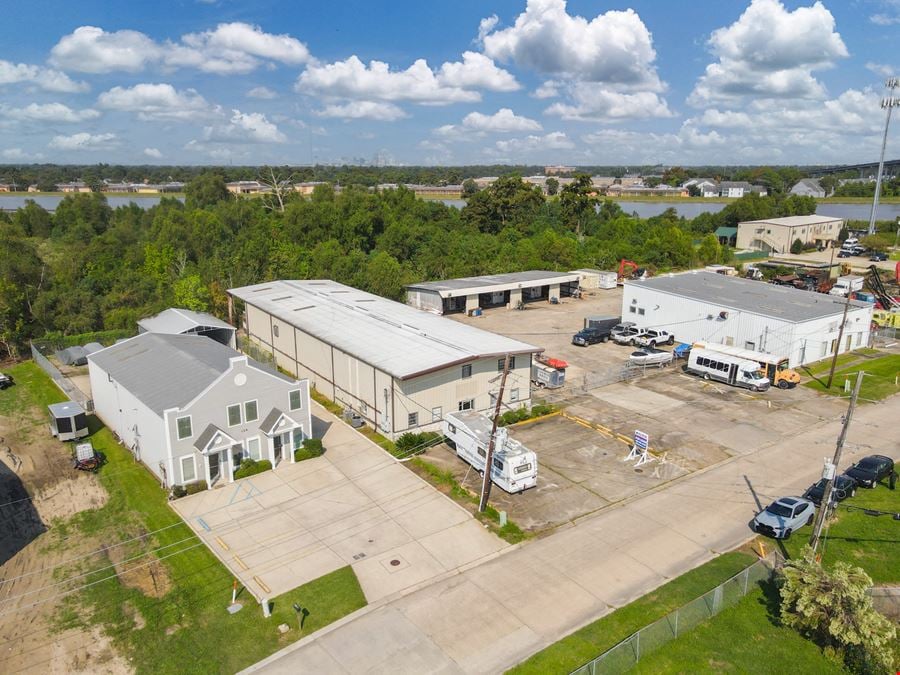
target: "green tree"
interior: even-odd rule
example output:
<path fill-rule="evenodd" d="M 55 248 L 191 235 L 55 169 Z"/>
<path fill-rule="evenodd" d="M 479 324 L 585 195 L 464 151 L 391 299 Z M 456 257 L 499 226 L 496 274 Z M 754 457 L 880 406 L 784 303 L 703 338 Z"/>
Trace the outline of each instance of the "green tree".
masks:
<path fill-rule="evenodd" d="M 707 234 L 701 241 L 697 251 L 697 256 L 703 264 L 714 264 L 720 262 L 721 252 L 721 248 L 717 238 L 714 234 Z"/>
<path fill-rule="evenodd" d="M 829 572 L 814 560 L 808 546 L 804 555 L 785 564 L 781 574 L 781 616 L 783 623 L 824 647 L 840 653 L 852 672 L 889 672 L 894 670 L 892 643 L 896 636 L 896 630 L 889 620 L 874 609 L 868 591 L 873 581 L 862 569 L 841 561 Z"/>
<path fill-rule="evenodd" d="M 798 238 L 793 241 L 790 247 L 790 252 L 795 255 L 802 253 L 803 249 L 803 242 Z"/>
<path fill-rule="evenodd" d="M 558 193 L 559 187 L 559 180 L 553 177 L 551 177 L 546 180 L 546 184 L 547 194 L 550 196 L 554 196 Z"/>
<path fill-rule="evenodd" d="M 43 289 L 44 273 L 43 266 L 33 244 L 26 239 L 21 228 L 9 223 L 0 223 L 0 311 L 0 345 L 8 358 L 12 358 L 18 355 L 19 351 L 29 338 L 33 336 L 36 328 L 32 304 Z"/>
<path fill-rule="evenodd" d="M 212 172 L 204 172 L 188 182 L 185 187 L 185 203 L 188 209 L 201 208 L 208 208 L 228 198 L 229 194 L 226 186 L 224 177 L 220 174 Z"/>
<path fill-rule="evenodd" d="M 198 274 L 191 274 L 177 280 L 173 285 L 173 301 L 177 307 L 183 308 L 195 311 L 208 311 L 210 303 L 210 294 L 208 289 Z"/>
<path fill-rule="evenodd" d="M 875 251 L 881 252 L 885 251 L 893 245 L 893 239 L 884 234 L 879 233 L 863 237 L 860 241 L 860 244 Z"/>
<path fill-rule="evenodd" d="M 497 233 L 507 226 L 512 225 L 524 231 L 530 228 L 544 203 L 544 198 L 539 188 L 525 183 L 516 175 L 499 177 L 492 185 L 472 196 L 462 211 L 463 220 L 472 225 L 482 232 Z"/>
<path fill-rule="evenodd" d="M 478 187 L 474 180 L 469 178 L 462 182 L 462 196 L 465 198 L 471 197 L 473 195 L 478 192 Z"/>
<path fill-rule="evenodd" d="M 577 174 L 573 182 L 563 187 L 560 196 L 560 207 L 564 225 L 569 229 L 579 235 L 584 232 L 591 216 L 595 213 L 594 208 L 596 201 L 590 176 L 586 174 Z"/>
<path fill-rule="evenodd" d="M 45 238 L 49 236 L 52 228 L 52 218 L 50 213 L 45 209 L 37 204 L 34 200 L 28 199 L 23 207 L 17 209 L 13 217 L 13 221 L 22 228 L 27 235 L 32 237 Z"/>

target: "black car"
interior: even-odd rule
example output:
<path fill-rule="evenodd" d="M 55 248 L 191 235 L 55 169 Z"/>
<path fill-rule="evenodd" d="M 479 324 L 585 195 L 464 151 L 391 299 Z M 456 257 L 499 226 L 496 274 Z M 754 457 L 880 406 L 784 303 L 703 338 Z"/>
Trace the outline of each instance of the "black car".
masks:
<path fill-rule="evenodd" d="M 832 492 L 832 500 L 839 502 L 856 495 L 857 481 L 848 475 L 840 475 L 834 478 L 834 484 Z M 824 493 L 826 480 L 823 478 L 806 490 L 803 496 L 817 505 L 821 503 Z"/>
<path fill-rule="evenodd" d="M 14 381 L 12 377 L 4 374 L 0 373 L 0 390 L 3 390 L 13 385 Z"/>
<path fill-rule="evenodd" d="M 894 463 L 892 459 L 882 455 L 870 455 L 862 459 L 858 462 L 852 465 L 844 473 L 855 480 L 859 486 L 867 488 L 873 488 L 877 485 L 879 481 L 890 476 L 894 470 Z"/>
<path fill-rule="evenodd" d="M 838 253 L 837 256 L 839 258 L 847 258 L 852 256 L 852 254 L 850 251 L 841 249 Z"/>
<path fill-rule="evenodd" d="M 585 328 L 574 335 L 572 339 L 572 344 L 581 346 L 585 346 L 607 341 L 609 337 L 609 331 L 595 328 Z"/>
<path fill-rule="evenodd" d="M 882 261 L 886 261 L 888 258 L 887 254 L 883 252 L 874 252 L 869 258 L 870 261 L 877 262 Z"/>

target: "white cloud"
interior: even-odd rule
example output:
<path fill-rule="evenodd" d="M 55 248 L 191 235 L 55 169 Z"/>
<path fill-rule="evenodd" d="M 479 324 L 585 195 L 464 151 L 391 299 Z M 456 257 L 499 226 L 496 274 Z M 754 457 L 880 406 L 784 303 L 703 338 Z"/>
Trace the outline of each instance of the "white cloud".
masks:
<path fill-rule="evenodd" d="M 321 117 L 349 119 L 370 119 L 380 121 L 394 121 L 408 116 L 400 107 L 391 103 L 372 101 L 351 101 L 344 104 L 330 104 L 315 113 Z"/>
<path fill-rule="evenodd" d="M 667 102 L 654 92 L 644 92 L 626 93 L 614 91 L 585 82 L 577 82 L 567 86 L 572 103 L 555 103 L 546 109 L 545 114 L 558 116 L 566 120 L 587 121 L 604 121 L 643 118 L 665 118 L 674 116 L 667 106 Z"/>
<path fill-rule="evenodd" d="M 465 128 L 478 131 L 493 132 L 516 132 L 539 131 L 543 127 L 536 121 L 527 117 L 516 115 L 510 108 L 502 108 L 492 115 L 488 115 L 478 112 L 472 112 L 465 116 L 462 123 Z"/>
<path fill-rule="evenodd" d="M 171 68 L 189 67 L 216 74 L 248 73 L 260 66 L 263 62 L 296 65 L 309 61 L 311 57 L 305 44 L 288 35 L 277 35 L 263 32 L 260 27 L 245 23 L 220 23 L 214 30 L 183 35 L 179 42 L 168 41 L 159 43 L 143 33 L 132 30 L 106 31 L 96 26 L 81 26 L 62 38 L 51 50 L 50 62 L 62 69 L 92 73 L 106 73 L 120 71 L 136 73 L 154 65 Z"/>
<path fill-rule="evenodd" d="M 100 28 L 92 26 L 80 26 L 70 34 L 63 37 L 51 50 L 50 62 L 60 68 L 89 73 L 105 73 L 114 71 L 137 72 L 142 70 L 149 64 L 160 60 L 164 54 L 162 48 L 150 38 L 142 33 L 131 30 L 124 30 L 108 33 Z"/>
<path fill-rule="evenodd" d="M 90 86 L 85 83 L 74 81 L 65 74 L 59 71 L 28 64 L 17 64 L 0 59 L 0 86 L 7 84 L 31 83 L 44 90 L 61 93 L 76 93 L 88 91 Z"/>
<path fill-rule="evenodd" d="M 443 105 L 460 102 L 476 102 L 481 98 L 479 93 L 454 86 L 443 85 L 424 59 L 417 60 L 406 70 L 392 71 L 387 63 L 373 60 L 367 65 L 354 55 L 345 60 L 329 64 L 310 64 L 298 79 L 295 88 L 298 92 L 353 99 L 395 101 L 406 100 L 428 105 Z"/>
<path fill-rule="evenodd" d="M 238 110 L 232 110 L 232 116 L 228 124 L 208 126 L 204 128 L 203 139 L 206 142 L 247 143 L 284 143 L 287 139 L 274 123 L 269 121 L 263 113 L 243 113 Z"/>
<path fill-rule="evenodd" d="M 895 67 L 887 64 L 881 64 L 872 62 L 867 62 L 865 66 L 868 70 L 882 77 L 891 77 L 900 72 L 900 68 Z"/>
<path fill-rule="evenodd" d="M 192 89 L 178 91 L 172 85 L 164 83 L 142 83 L 129 87 L 117 86 L 99 95 L 97 103 L 101 108 L 120 111 L 137 112 L 139 119 L 146 121 L 155 120 L 185 120 L 203 118 L 214 114 L 215 110 L 199 93 Z"/>
<path fill-rule="evenodd" d="M 870 21 L 875 24 L 881 26 L 890 26 L 900 24 L 900 15 L 892 15 L 881 13 L 870 16 Z"/>
<path fill-rule="evenodd" d="M 541 99 L 554 98 L 559 96 L 562 83 L 554 80 L 547 80 L 537 87 L 532 94 L 533 98 Z"/>
<path fill-rule="evenodd" d="M 499 22 L 499 17 L 495 14 L 482 19 L 479 23 L 478 35 L 475 43 L 482 44 L 486 35 L 493 31 Z"/>
<path fill-rule="evenodd" d="M 182 43 L 166 60 L 171 65 L 196 67 L 205 72 L 220 74 L 249 73 L 260 65 L 260 59 L 292 65 L 298 65 L 309 61 L 311 57 L 305 44 L 286 34 L 276 35 L 263 32 L 261 27 L 239 22 L 219 24 L 215 30 L 182 35 Z"/>
<path fill-rule="evenodd" d="M 77 123 L 101 116 L 98 111 L 91 109 L 75 110 L 61 103 L 40 104 L 32 103 L 22 108 L 13 108 L 0 104 L 0 113 L 9 119 L 25 121 Z"/>
<path fill-rule="evenodd" d="M 567 14 L 566 0 L 529 0 L 524 12 L 518 16 L 513 27 L 485 33 L 483 40 L 485 54 L 503 62 L 511 61 L 539 72 L 559 75 L 574 79 L 652 89 L 659 92 L 662 88 L 653 64 L 656 54 L 653 48 L 651 35 L 637 13 L 632 10 L 606 12 L 591 19 Z"/>
<path fill-rule="evenodd" d="M 17 160 L 26 158 L 26 153 L 20 148 L 9 148 L 1 151 L 0 150 L 0 154 L 4 159 Z"/>
<path fill-rule="evenodd" d="M 264 86 L 258 86 L 248 91 L 247 96 L 252 98 L 268 100 L 278 98 L 278 93 Z"/>
<path fill-rule="evenodd" d="M 53 137 L 49 144 L 49 147 L 60 150 L 67 151 L 78 151 L 82 150 L 91 151 L 109 150 L 115 147 L 118 143 L 117 136 L 113 133 L 92 134 L 85 132 L 81 132 L 68 136 L 58 135 Z"/>
<path fill-rule="evenodd" d="M 818 1 L 810 7 L 801 7 L 789 12 L 779 0 L 753 0 L 735 23 L 712 32 L 708 45 L 719 61 L 708 65 L 689 98 L 689 102 L 696 105 L 706 105 L 712 102 L 733 100 L 744 95 L 759 97 L 816 99 L 825 97 L 825 89 L 811 71 L 831 67 L 837 59 L 848 56 L 847 49 L 835 27 L 834 16 Z"/>
<path fill-rule="evenodd" d="M 521 86 L 511 73 L 496 66 L 493 60 L 480 53 L 468 51 L 463 53 L 463 62 L 447 62 L 442 65 L 437 74 L 439 84 L 466 89 L 482 89 L 501 92 L 509 92 L 519 90 Z"/>
<path fill-rule="evenodd" d="M 570 140 L 564 132 L 552 132 L 542 136 L 532 135 L 522 138 L 517 138 L 506 140 L 497 141 L 495 145 L 496 149 L 502 153 L 507 153 L 515 155 L 538 150 L 569 150 L 575 147 L 574 143 Z"/>
<path fill-rule="evenodd" d="M 143 153 L 146 156 L 155 159 L 159 159 L 163 156 L 161 151 L 156 148 L 150 147 L 146 147 L 148 148 L 144 148 Z"/>

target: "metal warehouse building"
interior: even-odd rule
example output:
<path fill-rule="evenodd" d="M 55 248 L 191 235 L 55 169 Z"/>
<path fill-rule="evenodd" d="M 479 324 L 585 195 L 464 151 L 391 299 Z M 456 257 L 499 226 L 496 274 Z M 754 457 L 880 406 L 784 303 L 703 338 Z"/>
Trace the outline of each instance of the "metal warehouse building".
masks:
<path fill-rule="evenodd" d="M 625 282 L 622 311 L 623 321 L 634 321 L 639 327 L 657 327 L 670 331 L 678 341 L 688 343 L 701 340 L 786 356 L 794 367 L 826 358 L 836 351 L 840 353 L 868 345 L 873 305 L 851 300 L 841 343 L 837 344 L 845 300 L 838 297 L 703 271 L 696 271 Z"/>
<path fill-rule="evenodd" d="M 407 303 L 413 307 L 438 314 L 461 312 L 468 313 L 477 308 L 487 308 L 503 306 L 515 308 L 518 303 L 570 296 L 579 287 L 579 274 L 547 271 L 526 271 L 514 273 L 491 275 L 418 283 L 407 286 Z"/>
<path fill-rule="evenodd" d="M 515 355 L 503 398 L 506 409 L 530 405 L 530 371 L 532 357 L 540 348 L 425 312 L 331 281 L 282 280 L 229 290 L 231 296 L 245 303 L 244 326 L 250 339 L 273 356 L 279 366 L 299 377 L 307 378 L 322 394 L 358 412 L 366 421 L 393 439 L 406 431 L 436 430 L 445 412 L 465 410 L 487 411 L 493 407 L 505 354 Z"/>

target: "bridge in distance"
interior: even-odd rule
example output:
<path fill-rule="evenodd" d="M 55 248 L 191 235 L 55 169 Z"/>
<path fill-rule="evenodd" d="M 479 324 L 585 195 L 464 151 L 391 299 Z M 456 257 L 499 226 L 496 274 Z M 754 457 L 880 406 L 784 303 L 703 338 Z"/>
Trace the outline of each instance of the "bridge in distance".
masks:
<path fill-rule="evenodd" d="M 875 177 L 878 169 L 878 162 L 872 162 L 870 163 L 809 168 L 807 172 L 811 177 L 815 177 L 848 172 L 857 172 L 860 178 L 871 177 Z M 885 161 L 883 177 L 892 177 L 900 175 L 900 159 Z"/>

